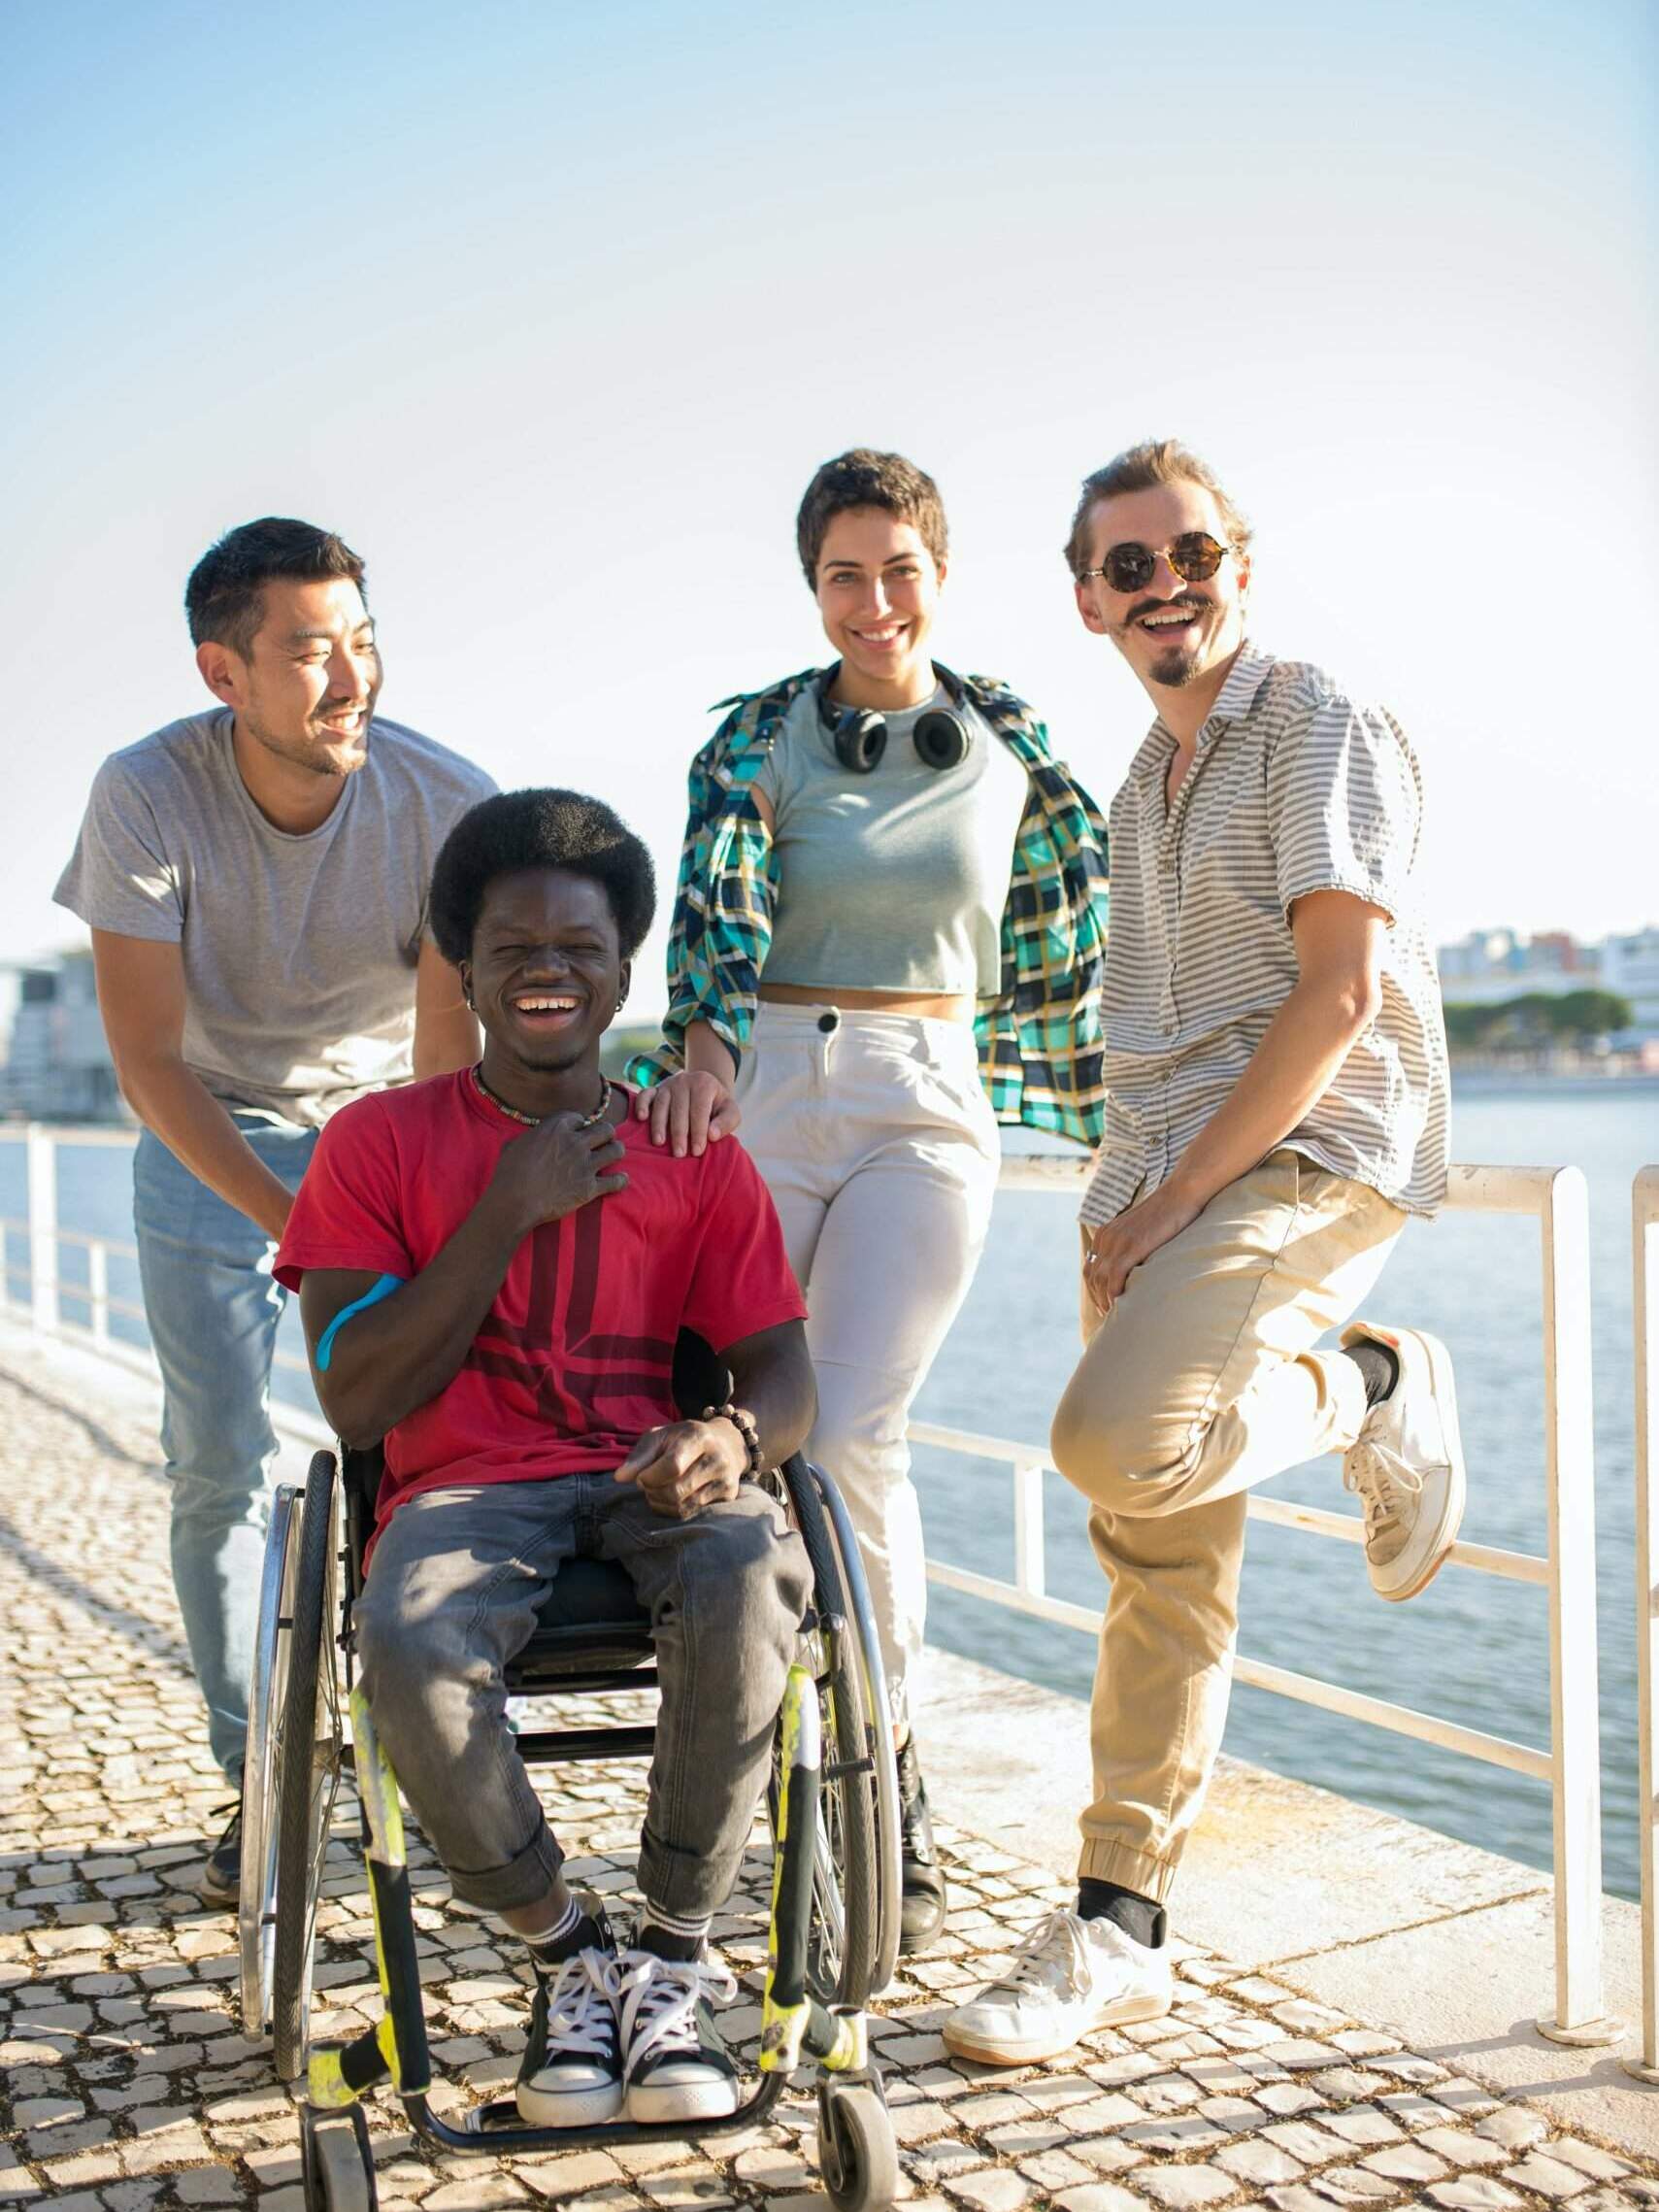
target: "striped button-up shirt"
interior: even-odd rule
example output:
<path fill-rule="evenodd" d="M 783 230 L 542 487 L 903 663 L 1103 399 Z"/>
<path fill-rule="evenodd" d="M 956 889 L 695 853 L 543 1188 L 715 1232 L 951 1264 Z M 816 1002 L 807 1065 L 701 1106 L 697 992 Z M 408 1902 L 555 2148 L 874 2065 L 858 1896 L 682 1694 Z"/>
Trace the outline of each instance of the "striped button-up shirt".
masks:
<path fill-rule="evenodd" d="M 1166 802 L 1166 777 L 1178 747 L 1160 719 L 1140 749 L 1110 811 L 1112 917 L 1103 997 L 1107 1127 L 1081 1211 L 1085 1223 L 1103 1223 L 1158 1187 L 1230 1095 L 1300 974 L 1288 916 L 1295 900 L 1320 889 L 1344 890 L 1383 909 L 1390 920 L 1381 959 L 1381 1008 L 1305 1119 L 1282 1141 L 1320 1167 L 1372 1187 L 1410 1213 L 1432 1214 L 1445 1193 L 1449 1080 L 1436 966 L 1410 903 L 1422 808 L 1419 767 L 1402 731 L 1387 711 L 1350 701 L 1322 671 L 1244 646 L 1229 674 L 1172 805 Z"/>

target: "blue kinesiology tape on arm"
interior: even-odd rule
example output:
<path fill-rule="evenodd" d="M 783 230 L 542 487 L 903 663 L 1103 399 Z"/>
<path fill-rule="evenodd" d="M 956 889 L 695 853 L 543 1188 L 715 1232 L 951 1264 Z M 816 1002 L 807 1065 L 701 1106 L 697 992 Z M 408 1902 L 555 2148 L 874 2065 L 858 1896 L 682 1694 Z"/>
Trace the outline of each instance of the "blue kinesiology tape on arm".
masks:
<path fill-rule="evenodd" d="M 345 1307 L 333 1318 L 320 1338 L 315 1353 L 315 1365 L 319 1371 L 327 1371 L 330 1363 L 334 1342 L 343 1325 L 354 1316 L 385 1299 L 403 1287 L 404 1279 L 391 1274 L 382 1274 L 367 1292 Z"/>

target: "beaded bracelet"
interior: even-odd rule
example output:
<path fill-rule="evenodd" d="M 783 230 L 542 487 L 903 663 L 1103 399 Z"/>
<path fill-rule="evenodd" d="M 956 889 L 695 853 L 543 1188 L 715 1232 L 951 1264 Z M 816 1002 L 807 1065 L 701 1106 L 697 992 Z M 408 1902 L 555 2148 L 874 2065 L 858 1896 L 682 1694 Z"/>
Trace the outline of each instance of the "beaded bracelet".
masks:
<path fill-rule="evenodd" d="M 747 1409 L 728 1401 L 722 1405 L 705 1407 L 702 1418 L 706 1423 L 724 1418 L 736 1427 L 745 1445 L 747 1462 L 746 1473 L 758 1476 L 764 1469 L 765 1463 L 761 1449 L 757 1424 L 753 1416 Z"/>

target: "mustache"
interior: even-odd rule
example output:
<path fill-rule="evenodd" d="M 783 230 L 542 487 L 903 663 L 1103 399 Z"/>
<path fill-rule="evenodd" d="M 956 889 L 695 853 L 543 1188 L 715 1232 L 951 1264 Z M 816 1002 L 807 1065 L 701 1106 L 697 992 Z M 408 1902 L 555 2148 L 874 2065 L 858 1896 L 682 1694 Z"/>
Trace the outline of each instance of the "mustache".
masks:
<path fill-rule="evenodd" d="M 1137 605 L 1125 619 L 1125 628 L 1147 615 L 1168 613 L 1179 610 L 1201 613 L 1210 609 L 1214 603 L 1202 596 L 1183 594 L 1173 600 L 1149 600 Z"/>

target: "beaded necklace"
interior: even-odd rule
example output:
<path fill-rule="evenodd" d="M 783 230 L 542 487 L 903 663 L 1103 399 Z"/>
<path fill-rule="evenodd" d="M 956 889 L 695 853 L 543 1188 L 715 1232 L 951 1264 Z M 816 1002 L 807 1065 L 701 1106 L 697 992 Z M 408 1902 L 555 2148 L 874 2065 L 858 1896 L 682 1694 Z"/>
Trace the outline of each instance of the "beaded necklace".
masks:
<path fill-rule="evenodd" d="M 484 1082 L 480 1062 L 471 1069 L 472 1079 L 479 1092 L 502 1113 L 522 1125 L 530 1127 L 539 1126 L 543 1118 L 525 1114 L 508 1104 Z M 612 1100 L 613 1087 L 608 1077 L 601 1071 L 601 1092 L 598 1105 L 577 1124 L 583 1129 L 595 1126 L 606 1118 Z"/>

